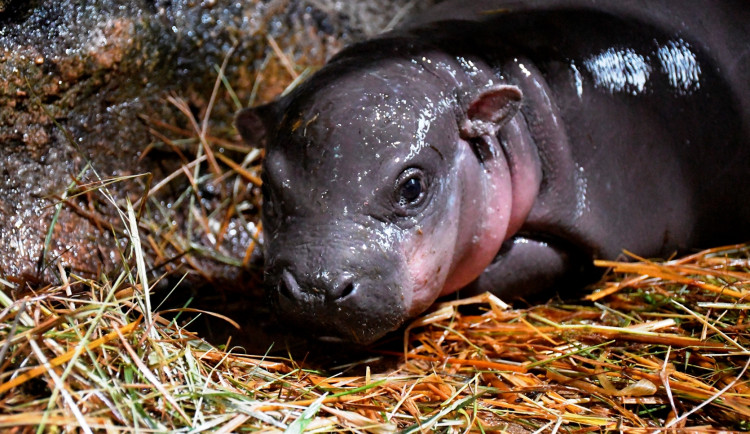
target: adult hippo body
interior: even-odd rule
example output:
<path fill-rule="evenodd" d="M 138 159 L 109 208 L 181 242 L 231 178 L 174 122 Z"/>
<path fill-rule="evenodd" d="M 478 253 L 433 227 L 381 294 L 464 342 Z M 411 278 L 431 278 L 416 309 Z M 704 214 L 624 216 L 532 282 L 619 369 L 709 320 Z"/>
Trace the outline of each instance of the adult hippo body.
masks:
<path fill-rule="evenodd" d="M 270 296 L 281 318 L 320 336 L 369 343 L 427 308 L 437 297 L 462 289 L 468 293 L 490 291 L 505 299 L 551 289 L 566 290 L 591 280 L 591 258 L 616 258 L 624 249 L 646 256 L 668 255 L 676 251 L 750 239 L 750 205 L 745 188 L 750 175 L 750 10 L 744 1 L 606 1 L 448 1 L 404 28 L 345 49 L 316 74 L 274 104 L 240 112 L 236 125 L 251 144 L 265 139 L 264 186 L 264 247 Z"/>

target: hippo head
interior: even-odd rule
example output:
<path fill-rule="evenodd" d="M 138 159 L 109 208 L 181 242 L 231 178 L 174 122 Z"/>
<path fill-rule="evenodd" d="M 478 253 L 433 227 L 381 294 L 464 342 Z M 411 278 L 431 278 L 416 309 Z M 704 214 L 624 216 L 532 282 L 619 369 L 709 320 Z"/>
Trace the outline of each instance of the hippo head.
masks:
<path fill-rule="evenodd" d="M 263 180 L 263 206 L 264 252 L 270 298 L 279 319 L 323 338 L 368 343 L 401 326 L 409 318 L 425 310 L 436 298 L 469 284 L 489 264 L 500 247 L 511 224 L 512 193 L 509 166 L 495 135 L 502 124 L 517 112 L 522 94 L 517 87 L 489 82 L 480 88 L 457 80 L 454 75 L 433 73 L 441 61 L 457 71 L 456 63 L 436 56 L 414 59 L 383 59 L 365 65 L 352 59 L 331 63 L 274 105 L 240 111 L 235 124 L 249 144 L 266 138 Z"/>

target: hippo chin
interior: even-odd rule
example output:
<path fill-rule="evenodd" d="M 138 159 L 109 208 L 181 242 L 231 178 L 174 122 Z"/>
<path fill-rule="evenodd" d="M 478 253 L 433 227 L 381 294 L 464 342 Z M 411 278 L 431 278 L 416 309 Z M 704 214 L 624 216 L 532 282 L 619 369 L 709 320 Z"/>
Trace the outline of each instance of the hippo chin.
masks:
<path fill-rule="evenodd" d="M 509 299 L 552 289 L 573 289 L 592 279 L 591 258 L 615 258 L 624 249 L 651 256 L 750 237 L 750 205 L 739 189 L 750 177 L 750 11 L 740 2 L 662 2 L 528 1 L 495 1 L 448 2 L 405 28 L 346 49 L 303 84 L 273 104 L 240 111 L 236 124 L 245 139 L 254 145 L 265 141 L 263 225 L 268 294 L 283 323 L 301 325 L 313 335 L 368 344 L 428 308 L 438 297 L 462 289 L 466 294 L 488 291 Z"/>

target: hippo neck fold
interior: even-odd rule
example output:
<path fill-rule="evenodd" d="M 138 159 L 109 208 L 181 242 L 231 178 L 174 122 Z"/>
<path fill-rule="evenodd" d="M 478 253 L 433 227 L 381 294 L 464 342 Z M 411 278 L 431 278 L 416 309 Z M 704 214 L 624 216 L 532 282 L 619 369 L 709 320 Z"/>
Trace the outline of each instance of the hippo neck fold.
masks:
<path fill-rule="evenodd" d="M 595 256 L 602 247 L 596 239 L 596 231 L 605 228 L 608 224 L 589 211 L 591 207 L 586 174 L 573 153 L 575 146 L 572 142 L 581 138 L 570 138 L 565 120 L 555 96 L 542 72 L 529 59 L 518 57 L 504 63 L 503 68 L 513 82 L 523 89 L 525 97 L 524 105 L 521 111 L 541 172 L 541 181 L 528 213 L 518 230 L 519 236 L 567 249 L 572 257 L 589 254 Z M 518 197 L 528 197 L 520 193 Z"/>
<path fill-rule="evenodd" d="M 495 215 L 485 215 L 474 236 L 483 238 L 496 248 L 488 256 L 488 250 L 474 245 L 465 250 L 457 249 L 458 258 L 453 262 L 453 269 L 441 293 L 448 294 L 468 284 L 481 263 L 486 265 L 500 253 L 501 243 L 514 237 L 518 232 L 533 231 L 539 228 L 551 228 L 555 234 L 563 239 L 576 239 L 577 234 L 567 232 L 558 222 L 577 220 L 574 215 L 560 215 L 559 204 L 563 202 L 575 205 L 563 208 L 573 210 L 586 208 L 586 197 L 578 193 L 578 170 L 572 156 L 563 119 L 543 75 L 528 59 L 516 58 L 503 64 L 502 74 L 495 72 L 484 61 L 473 59 L 468 63 L 475 69 L 468 74 L 474 89 L 500 82 L 517 85 L 523 92 L 523 104 L 520 112 L 507 121 L 493 137 L 484 137 L 474 144 L 477 155 L 482 162 L 489 184 L 503 183 L 502 176 L 496 176 L 505 170 L 509 172 L 512 194 L 509 219 L 501 240 L 492 240 L 497 229 L 494 224 Z M 503 204 L 493 203 L 491 197 L 485 205 L 486 209 L 498 209 Z M 467 59 L 458 57 L 456 62 L 466 69 Z M 466 82 L 458 84 L 461 93 L 466 93 Z M 485 194 L 491 194 L 492 185 L 485 187 Z M 465 106 L 459 103 L 459 110 L 465 110 Z M 459 95 L 459 101 L 467 96 Z"/>
<path fill-rule="evenodd" d="M 565 149 L 565 135 L 561 129 L 555 109 L 548 97 L 541 75 L 537 75 L 533 80 L 518 80 L 518 84 L 527 89 L 533 103 L 543 103 L 542 107 L 517 113 L 498 122 L 497 128 L 490 127 L 486 133 L 473 137 L 462 137 L 457 144 L 459 148 L 471 148 L 475 159 L 480 163 L 481 173 L 472 175 L 481 177 L 480 197 L 464 197 L 463 201 L 476 206 L 471 218 L 463 218 L 460 224 L 463 229 L 456 241 L 455 254 L 449 275 L 440 294 L 444 295 L 455 291 L 470 283 L 488 266 L 499 252 L 503 242 L 513 236 L 524 224 L 536 202 L 543 179 L 542 159 L 534 139 L 543 138 L 547 141 L 554 140 L 558 145 L 556 149 Z M 494 72 L 492 68 L 481 59 L 457 56 L 450 56 L 443 52 L 431 52 L 421 56 L 415 56 L 422 67 L 441 77 L 455 96 L 457 124 L 461 130 L 473 105 L 485 90 L 507 86 L 508 79 Z M 533 113 L 538 122 L 532 124 L 538 131 L 532 131 L 525 118 L 526 112 Z M 473 189 L 464 186 L 465 194 Z M 502 194 L 509 187 L 509 194 Z"/>

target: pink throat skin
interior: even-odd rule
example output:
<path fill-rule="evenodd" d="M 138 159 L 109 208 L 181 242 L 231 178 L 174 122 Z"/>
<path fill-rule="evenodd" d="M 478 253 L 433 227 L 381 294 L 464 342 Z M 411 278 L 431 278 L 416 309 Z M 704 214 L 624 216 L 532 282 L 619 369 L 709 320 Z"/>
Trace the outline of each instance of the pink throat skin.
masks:
<path fill-rule="evenodd" d="M 474 281 L 495 258 L 504 241 L 512 237 L 521 227 L 532 209 L 542 179 L 541 166 L 522 116 L 518 115 L 501 128 L 506 137 L 515 137 L 510 145 L 514 148 L 513 159 L 510 163 L 501 150 L 495 136 L 489 139 L 493 157 L 476 167 L 462 163 L 463 170 L 462 177 L 473 181 L 465 181 L 461 199 L 462 206 L 468 208 L 462 212 L 457 236 L 455 254 L 449 275 L 439 296 L 451 293 Z M 461 140 L 463 149 L 469 149 L 469 144 Z M 468 157 L 476 160 L 473 155 Z"/>

